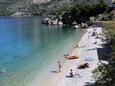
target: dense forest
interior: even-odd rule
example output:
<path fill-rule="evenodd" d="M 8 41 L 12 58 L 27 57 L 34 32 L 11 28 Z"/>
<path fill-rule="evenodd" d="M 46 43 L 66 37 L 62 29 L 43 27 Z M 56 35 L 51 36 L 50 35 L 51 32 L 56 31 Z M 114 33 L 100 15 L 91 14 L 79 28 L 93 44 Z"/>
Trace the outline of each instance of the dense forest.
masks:
<path fill-rule="evenodd" d="M 99 65 L 99 67 L 98 68 L 94 70 L 94 77 L 96 81 L 95 84 L 95 86 L 115 86 L 115 22 L 113 21 L 107 21 L 103 23 L 104 29 L 103 33 L 104 32 L 105 33 L 108 40 L 108 43 L 103 46 L 104 48 L 102 49 L 106 50 L 105 55 L 104 54 L 100 56 L 99 54 L 100 59 L 101 58 L 105 58 L 106 61 L 108 61 L 108 64 L 103 64 Z M 107 52 L 108 48 L 112 49 L 111 50 L 111 53 L 109 50 L 110 53 Z"/>
<path fill-rule="evenodd" d="M 80 22 L 82 22 L 89 21 L 89 17 L 93 16 L 97 16 L 99 14 L 103 14 L 109 7 L 108 3 L 107 3 L 103 0 L 99 0 L 98 2 L 94 3 L 87 3 L 86 2 L 82 3 L 77 3 L 74 7 L 70 8 L 72 9 L 70 10 L 65 13 L 64 12 L 63 19 L 62 20 L 64 24 L 69 24 L 70 25 L 75 21 L 79 23 Z M 83 4 L 85 3 L 86 3 L 87 4 Z"/>

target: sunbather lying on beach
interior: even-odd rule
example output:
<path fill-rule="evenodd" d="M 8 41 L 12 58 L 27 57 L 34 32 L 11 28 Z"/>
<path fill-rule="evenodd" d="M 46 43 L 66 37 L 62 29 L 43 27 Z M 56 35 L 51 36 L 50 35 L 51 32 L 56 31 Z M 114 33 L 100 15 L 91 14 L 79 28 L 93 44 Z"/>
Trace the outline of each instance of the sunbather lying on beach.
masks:
<path fill-rule="evenodd" d="M 83 63 L 85 64 L 79 65 L 78 69 L 82 69 L 89 68 L 89 64 L 87 63 Z"/>
<path fill-rule="evenodd" d="M 69 75 L 68 75 L 65 77 L 72 78 L 74 77 L 73 71 L 71 68 L 70 71 Z"/>
<path fill-rule="evenodd" d="M 69 75 L 66 75 L 67 78 L 74 78 L 76 76 L 82 77 L 83 76 L 79 73 L 73 73 L 73 70 L 71 68 L 70 71 Z"/>

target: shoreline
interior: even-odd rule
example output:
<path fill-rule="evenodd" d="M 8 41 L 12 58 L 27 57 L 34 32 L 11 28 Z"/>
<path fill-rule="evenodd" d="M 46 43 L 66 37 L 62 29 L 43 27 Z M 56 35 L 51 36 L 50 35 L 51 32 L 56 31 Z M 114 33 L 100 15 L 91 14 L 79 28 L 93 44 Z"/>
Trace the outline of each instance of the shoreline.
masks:
<path fill-rule="evenodd" d="M 78 46 L 81 46 L 78 48 L 74 48 L 72 52 L 71 52 L 69 56 L 76 55 L 76 53 L 79 57 L 78 59 L 72 60 L 66 60 L 66 61 L 63 66 L 62 69 L 63 70 L 59 73 L 55 73 L 42 85 L 45 86 L 83 86 L 87 83 L 85 82 L 93 83 L 94 81 L 94 79 L 92 77 L 92 71 L 97 67 L 98 61 L 98 55 L 96 47 L 96 46 L 100 47 L 96 44 L 97 45 L 92 44 L 92 37 L 89 38 L 88 34 L 90 33 L 87 30 L 81 38 L 79 42 L 78 41 Z M 76 68 L 77 67 L 81 64 L 85 63 L 86 61 L 83 60 L 87 58 L 85 57 L 91 57 L 89 56 L 93 56 L 93 60 L 94 58 L 95 60 L 91 62 L 88 62 L 90 66 L 90 68 L 82 70 L 83 69 L 79 70 Z M 71 68 L 72 69 L 73 69 L 74 72 L 76 73 L 76 72 L 84 76 L 81 77 L 78 77 L 74 79 L 75 78 L 66 78 L 65 76 L 69 74 Z M 87 48 L 88 50 L 90 47 L 91 49 L 94 48 L 94 50 L 88 51 L 87 52 Z M 78 82 L 79 80 L 79 84 Z"/>
<path fill-rule="evenodd" d="M 50 79 L 45 80 L 44 84 L 42 84 L 42 86 L 55 86 L 56 82 L 56 78 L 58 82 L 58 79 L 62 77 L 65 72 L 64 70 L 66 70 L 66 66 L 68 65 L 69 67 L 68 62 L 71 62 L 71 60 L 64 59 L 66 58 L 63 56 L 60 58 L 60 60 L 62 67 L 62 71 L 60 73 L 56 73 L 50 72 L 52 74 L 49 75 L 50 77 L 47 77 Z M 81 43 L 81 39 L 83 39 L 83 37 L 86 32 L 86 31 L 85 29 L 83 34 L 80 38 L 78 42 L 77 41 L 74 43 L 73 44 L 69 50 L 68 50 L 66 54 L 69 54 L 70 57 L 76 48 L 76 45 L 80 43 Z M 56 65 L 55 67 L 57 67 Z M 52 76 L 50 76 L 50 75 L 51 75 Z M 39 85 L 38 84 L 38 86 L 39 86 Z M 41 85 L 40 85 L 40 86 L 41 86 Z"/>
<path fill-rule="evenodd" d="M 70 68 L 73 65 L 69 66 L 70 64 L 68 64 L 68 62 L 73 62 L 73 61 L 65 59 L 65 57 L 62 58 L 62 59 L 64 58 L 66 62 L 61 64 L 63 64 L 63 68 L 62 68 L 62 71 L 60 73 L 53 73 L 52 76 L 50 77 L 50 79 L 47 80 L 42 86 L 56 86 L 57 81 L 62 77 L 63 77 L 63 74 L 65 74 L 65 70 L 67 70 L 68 69 L 68 66 Z M 84 37 L 86 37 L 85 35 L 86 35 L 86 31 L 78 42 L 77 44 L 75 43 L 75 45 L 74 46 L 72 46 L 72 48 L 69 50 L 69 53 L 67 52 L 67 54 L 69 54 L 69 56 L 71 56 L 77 48 L 74 47 L 78 44 L 78 45 L 81 45 L 82 44 L 82 42 L 84 40 Z M 76 62 L 76 60 L 74 60 L 74 62 Z M 67 69 L 66 68 L 67 68 Z"/>

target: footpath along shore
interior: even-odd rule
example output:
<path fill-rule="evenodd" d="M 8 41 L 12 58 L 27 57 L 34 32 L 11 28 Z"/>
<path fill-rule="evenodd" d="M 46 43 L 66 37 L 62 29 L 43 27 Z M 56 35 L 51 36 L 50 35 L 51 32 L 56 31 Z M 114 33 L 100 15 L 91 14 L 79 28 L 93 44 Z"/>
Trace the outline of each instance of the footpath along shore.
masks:
<path fill-rule="evenodd" d="M 81 39 L 78 44 L 78 47 L 75 48 L 73 52 L 68 56 L 79 56 L 79 58 L 78 59 L 68 60 L 66 61 L 65 65 L 62 66 L 61 72 L 57 73 L 54 73 L 47 81 L 43 83 L 43 86 L 81 86 L 90 85 L 94 83 L 94 80 L 92 76 L 93 75 L 92 72 L 98 65 L 99 61 L 98 57 L 97 48 L 102 48 L 101 44 L 102 44 L 106 43 L 101 40 L 106 38 L 105 37 L 103 33 L 102 32 L 102 27 L 91 27 L 90 29 L 89 27 Z M 79 66 L 84 64 L 87 63 L 88 63 L 89 68 L 84 68 L 78 69 Z M 70 69 L 74 70 L 72 71 L 74 75 L 74 77 L 65 77 L 70 75 Z"/>

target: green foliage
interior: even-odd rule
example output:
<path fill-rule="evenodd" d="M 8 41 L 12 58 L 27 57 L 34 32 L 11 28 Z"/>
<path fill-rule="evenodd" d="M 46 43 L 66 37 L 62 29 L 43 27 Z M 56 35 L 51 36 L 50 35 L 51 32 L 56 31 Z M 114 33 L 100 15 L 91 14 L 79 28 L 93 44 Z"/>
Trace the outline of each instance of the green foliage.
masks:
<path fill-rule="evenodd" d="M 103 64 L 98 67 L 94 72 L 94 76 L 96 80 L 95 86 L 115 86 L 115 81 L 114 83 L 115 79 L 115 22 L 113 21 L 106 21 L 108 22 L 104 22 L 104 30 L 106 30 L 105 33 L 107 37 L 110 41 L 111 42 L 110 45 L 111 49 L 112 47 L 112 51 L 109 58 L 109 65 L 103 65 Z"/>
<path fill-rule="evenodd" d="M 62 17 L 63 24 L 70 25 L 71 25 L 74 20 L 73 15 L 72 17 L 71 13 L 66 13 L 62 16 L 63 18 Z"/>
<path fill-rule="evenodd" d="M 19 12 L 27 12 L 27 8 L 28 8 L 30 4 L 30 0 L 17 0 L 19 1 L 15 0 L 4 0 L 0 1 L 0 16 L 9 16 L 14 13 Z"/>
<path fill-rule="evenodd" d="M 102 0 L 98 0 L 100 1 L 97 3 L 85 3 L 87 4 L 81 3 L 82 2 L 75 4 L 77 5 L 73 7 L 70 12 L 71 12 L 72 17 L 74 17 L 74 21 L 81 22 L 88 21 L 89 17 L 92 16 L 96 16 L 97 15 L 105 12 L 106 9 L 107 11 L 108 5 L 108 4 Z"/>
<path fill-rule="evenodd" d="M 11 3 L 0 2 L 0 16 L 8 16 L 10 14 L 7 9 L 6 6 L 9 6 Z"/>
<path fill-rule="evenodd" d="M 115 63 L 111 63 L 108 65 L 101 65 L 98 67 L 98 71 L 94 71 L 97 73 L 94 74 L 96 78 L 97 82 L 96 80 L 95 86 L 115 86 L 115 81 L 114 83 L 115 79 Z"/>

